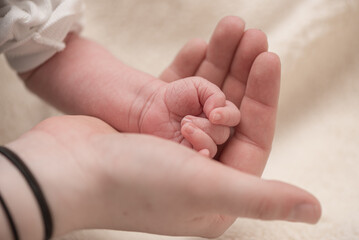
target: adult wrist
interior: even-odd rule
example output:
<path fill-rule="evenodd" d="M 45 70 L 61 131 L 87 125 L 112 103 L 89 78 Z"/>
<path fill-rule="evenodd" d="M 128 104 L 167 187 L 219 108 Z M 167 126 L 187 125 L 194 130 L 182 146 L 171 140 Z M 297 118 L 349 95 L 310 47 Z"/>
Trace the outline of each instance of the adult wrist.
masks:
<path fill-rule="evenodd" d="M 52 215 L 54 229 L 53 236 L 59 236 L 74 230 L 86 228 L 88 216 L 85 216 L 86 210 L 83 206 L 87 202 L 92 202 L 86 194 L 91 193 L 91 186 L 87 182 L 83 183 L 79 186 L 73 176 L 72 168 L 66 166 L 66 162 L 72 162 L 72 156 L 53 138 L 49 135 L 45 133 L 37 131 L 32 131 L 23 136 L 19 139 L 7 145 L 7 147 L 16 153 L 25 163 L 37 180 L 39 182 Z M 2 157 L 0 160 L 0 189 L 3 197 L 6 201 L 16 224 L 19 234 L 20 240 L 33 239 L 44 239 L 44 224 L 39 205 L 32 191 L 24 177 L 17 168 L 12 165 L 10 161 Z M 9 236 L 9 229 L 4 231 L 0 226 L 1 231 Z"/>
<path fill-rule="evenodd" d="M 20 239 L 43 239 L 43 225 L 40 210 L 32 192 L 22 174 L 12 164 L 8 159 L 1 155 L 0 158 L 0 191 L 13 220 Z M 8 220 L 5 225 L 0 225 L 0 233 L 1 239 L 14 239 L 10 230 Z M 4 221 L 4 211 L 3 213 L 2 222 Z"/>

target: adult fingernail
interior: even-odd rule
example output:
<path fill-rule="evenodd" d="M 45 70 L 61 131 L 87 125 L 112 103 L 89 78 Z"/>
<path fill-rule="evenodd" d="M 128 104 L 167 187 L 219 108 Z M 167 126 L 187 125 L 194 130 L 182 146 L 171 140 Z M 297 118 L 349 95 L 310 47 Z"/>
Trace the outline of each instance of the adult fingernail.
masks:
<path fill-rule="evenodd" d="M 292 221 L 298 221 L 310 223 L 315 224 L 319 219 L 321 211 L 320 207 L 316 205 L 305 203 L 307 204 L 301 204 L 294 207 L 290 213 L 287 219 L 287 220 Z"/>

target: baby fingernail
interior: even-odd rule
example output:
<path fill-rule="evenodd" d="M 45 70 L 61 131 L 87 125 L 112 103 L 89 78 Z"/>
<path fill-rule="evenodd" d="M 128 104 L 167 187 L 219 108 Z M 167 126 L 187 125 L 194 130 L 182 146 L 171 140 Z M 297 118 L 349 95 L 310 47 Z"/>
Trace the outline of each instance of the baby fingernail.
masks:
<path fill-rule="evenodd" d="M 203 149 L 199 151 L 200 154 L 206 157 L 210 157 L 210 151 L 207 149 Z"/>
<path fill-rule="evenodd" d="M 185 131 L 189 134 L 193 134 L 195 130 L 195 129 L 191 124 L 187 124 L 185 128 Z"/>
<path fill-rule="evenodd" d="M 317 222 L 320 215 L 320 211 L 321 211 L 319 207 L 315 205 L 309 204 L 301 204 L 293 208 L 289 216 L 288 216 L 287 220 L 294 221 L 301 221 L 309 223 L 315 223 Z"/>
<path fill-rule="evenodd" d="M 192 122 L 192 120 L 186 117 L 184 117 L 181 121 L 181 126 L 185 125 L 184 124 Z"/>
<path fill-rule="evenodd" d="M 221 119 L 221 115 L 218 113 L 214 113 L 212 119 L 213 121 L 217 122 Z"/>

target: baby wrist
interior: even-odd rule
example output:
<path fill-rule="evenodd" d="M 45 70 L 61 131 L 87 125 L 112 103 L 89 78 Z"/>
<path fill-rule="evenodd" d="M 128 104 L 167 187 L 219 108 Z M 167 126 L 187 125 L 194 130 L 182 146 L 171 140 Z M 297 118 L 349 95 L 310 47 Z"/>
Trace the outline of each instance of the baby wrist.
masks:
<path fill-rule="evenodd" d="M 129 131 L 125 131 L 128 132 L 141 133 L 141 128 L 143 121 L 143 117 L 151 105 L 156 94 L 158 94 L 162 86 L 168 84 L 158 79 L 153 79 L 155 80 L 150 80 L 143 85 L 138 92 L 137 96 L 136 97 L 131 106 L 129 115 L 130 121 Z"/>

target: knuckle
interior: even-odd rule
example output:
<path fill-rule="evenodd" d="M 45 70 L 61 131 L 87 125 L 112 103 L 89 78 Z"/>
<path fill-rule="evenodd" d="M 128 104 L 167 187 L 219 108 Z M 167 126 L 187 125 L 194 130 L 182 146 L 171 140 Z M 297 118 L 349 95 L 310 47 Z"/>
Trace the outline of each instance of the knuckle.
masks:
<path fill-rule="evenodd" d="M 278 198 L 276 203 L 276 200 L 265 199 L 261 199 L 252 210 L 253 210 L 252 213 L 248 213 L 249 217 L 252 217 L 258 219 L 267 220 L 282 219 L 286 219 L 289 215 L 294 202 L 289 199 L 286 200 L 288 201 L 282 201 L 278 202 Z"/>
<path fill-rule="evenodd" d="M 256 219 L 268 220 L 273 218 L 272 217 L 270 213 L 273 212 L 273 204 L 267 199 L 262 199 L 252 208 L 252 212 L 250 213 L 248 213 L 248 217 L 252 217 Z"/>

